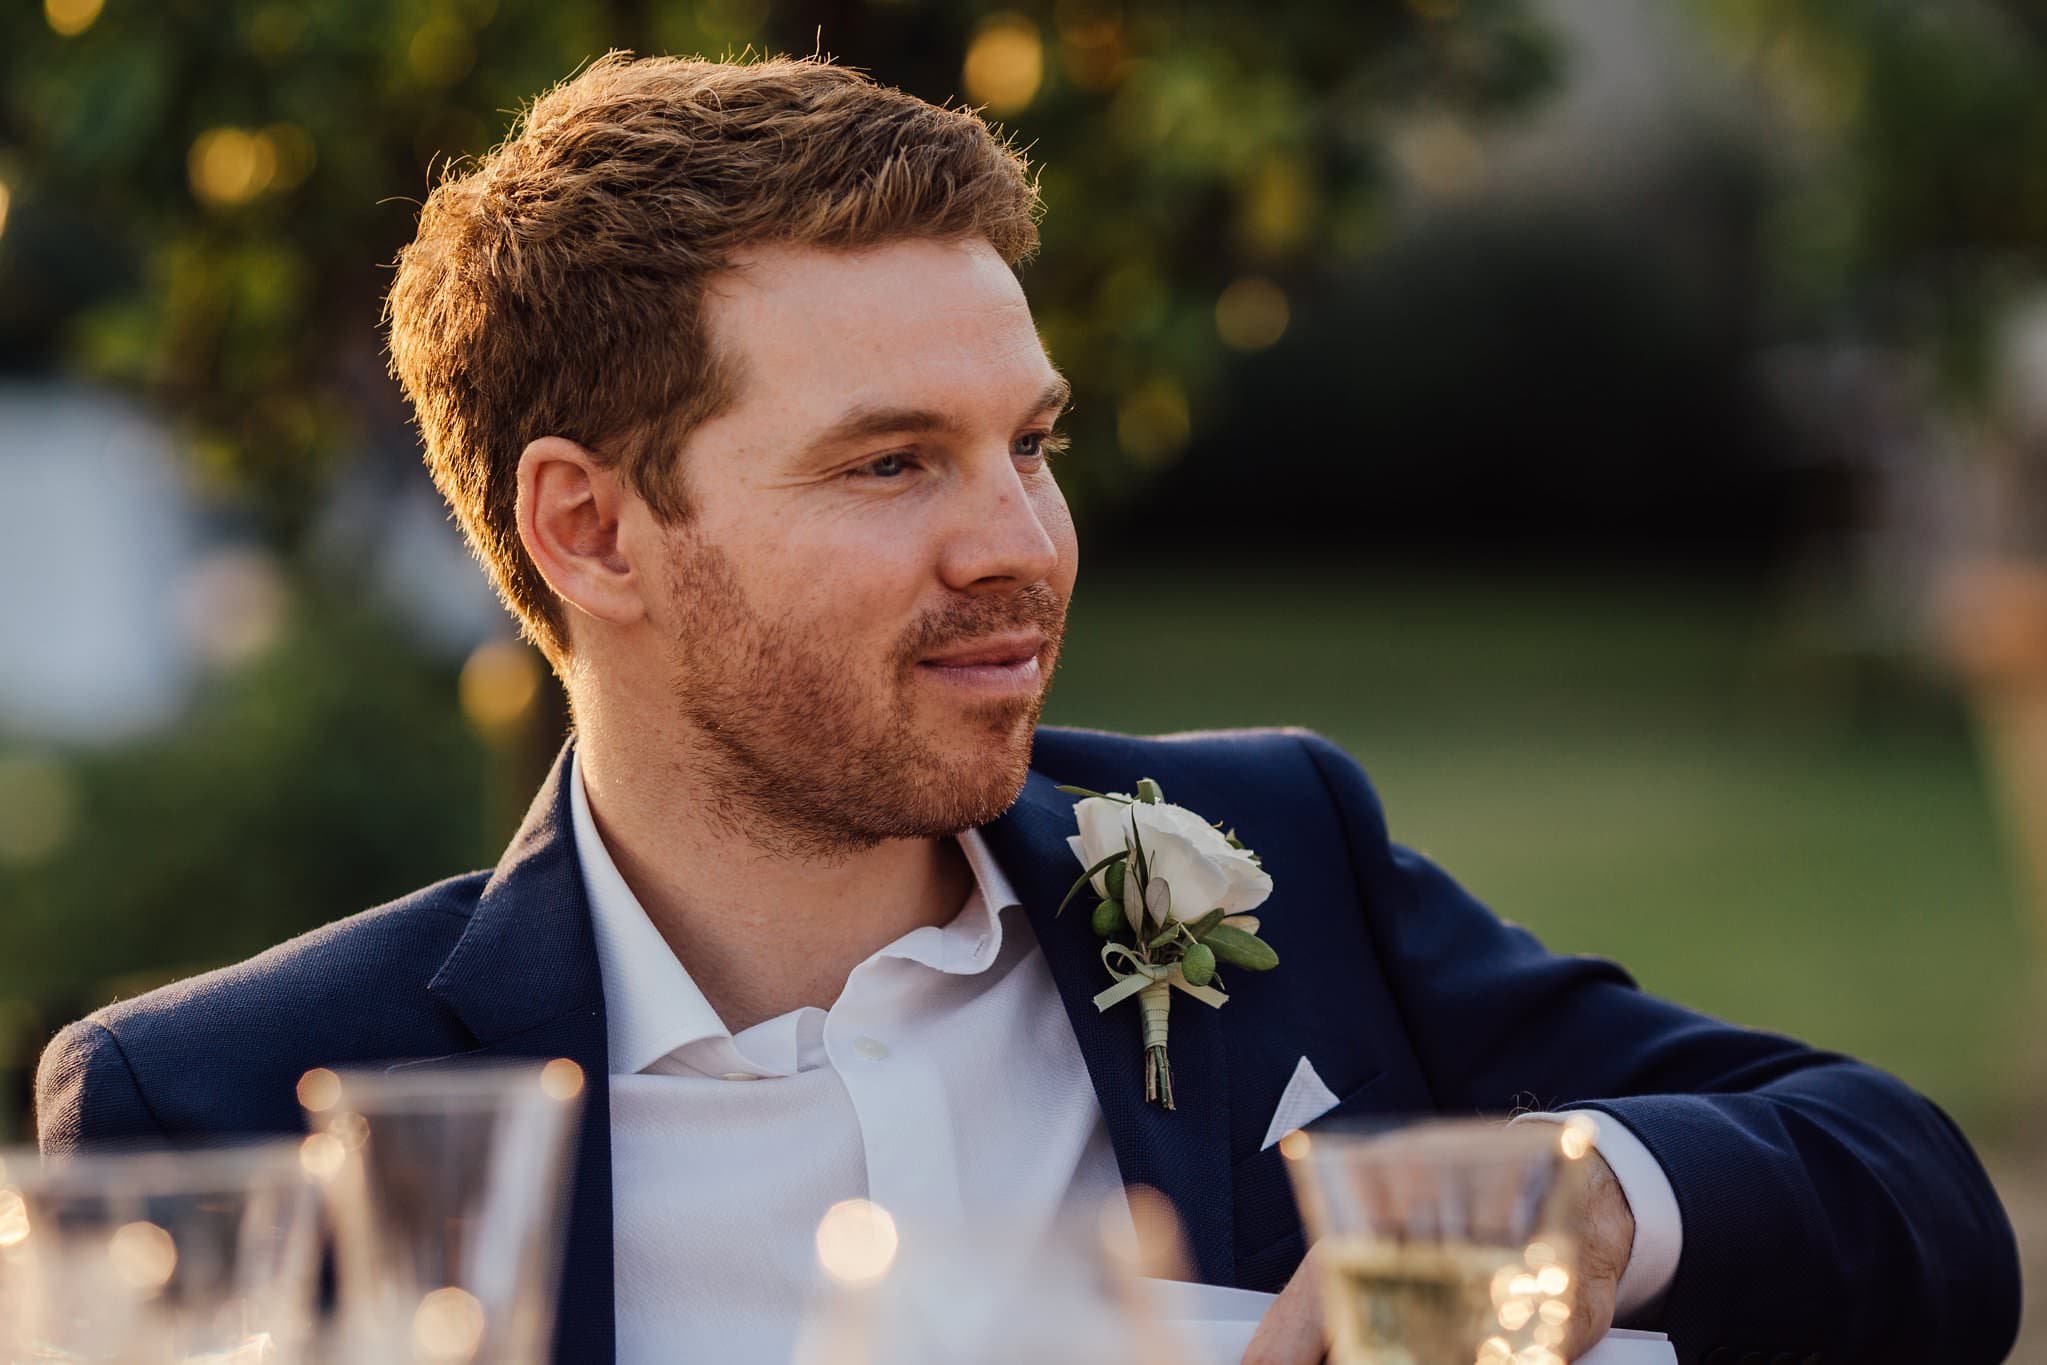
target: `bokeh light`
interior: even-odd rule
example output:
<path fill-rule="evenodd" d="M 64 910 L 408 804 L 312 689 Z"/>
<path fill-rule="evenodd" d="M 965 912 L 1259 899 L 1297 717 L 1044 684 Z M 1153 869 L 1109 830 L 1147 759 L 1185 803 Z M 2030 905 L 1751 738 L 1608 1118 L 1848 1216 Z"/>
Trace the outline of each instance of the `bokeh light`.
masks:
<path fill-rule="evenodd" d="M 310 1112 L 319 1113 L 331 1109 L 341 1096 L 342 1084 L 337 1073 L 327 1068 L 312 1068 L 302 1075 L 295 1089 L 299 1103 Z"/>
<path fill-rule="evenodd" d="M 109 1245 L 109 1257 L 116 1276 L 129 1287 L 146 1294 L 157 1292 L 170 1280 L 178 1260 L 177 1248 L 170 1233 L 158 1225 L 145 1221 L 137 1221 L 123 1225 L 112 1235 Z"/>
<path fill-rule="evenodd" d="M 1135 461 L 1152 467 L 1167 464 L 1184 450 L 1191 433 L 1191 419 L 1187 397 L 1180 384 L 1168 377 L 1158 377 L 1138 386 L 1125 395 L 1117 409 L 1117 432 L 1122 449 Z"/>
<path fill-rule="evenodd" d="M 1317 204 L 1315 179 L 1310 169 L 1293 158 L 1278 156 L 1262 159 L 1251 176 L 1240 205 L 1240 231 L 1251 250 L 1268 257 L 1282 256 L 1301 248 L 1313 230 Z"/>
<path fill-rule="evenodd" d="M 11 205 L 11 190 L 5 181 L 0 181 L 0 235 L 4 235 Z"/>
<path fill-rule="evenodd" d="M 81 34 L 95 23 L 102 11 L 104 0 L 44 0 L 44 11 L 46 19 L 52 30 L 62 36 L 71 37 Z"/>
<path fill-rule="evenodd" d="M 1472 191 L 1482 182 L 1486 169 L 1486 152 L 1477 137 L 1464 122 L 1447 114 L 1421 118 L 1397 132 L 1391 143 L 1394 158 L 1421 192 L 1432 197 L 1447 197 Z"/>
<path fill-rule="evenodd" d="M 847 1285 L 876 1281 L 892 1267 L 898 1248 L 898 1234 L 893 1217 L 879 1205 L 861 1198 L 837 1203 L 828 1210 L 817 1227 L 815 1241 L 820 1266 L 834 1279 Z"/>
<path fill-rule="evenodd" d="M 477 52 L 473 36 L 467 26 L 452 13 L 444 10 L 435 13 L 417 30 L 407 49 L 407 59 L 411 71 L 421 84 L 434 88 L 446 87 L 461 79 L 475 64 Z"/>
<path fill-rule="evenodd" d="M 1286 295 L 1277 285 L 1261 277 L 1245 277 L 1230 284 L 1218 299 L 1215 310 L 1216 331 L 1225 344 L 1239 351 L 1255 351 L 1274 345 L 1284 334 L 1289 323 L 1289 307 Z"/>
<path fill-rule="evenodd" d="M 33 865 L 49 859 L 63 849 L 75 833 L 82 794 L 69 766 L 54 756 L 31 753 L 0 755 L 0 865 Z"/>
<path fill-rule="evenodd" d="M 962 70 L 962 83 L 969 99 L 998 115 L 1017 112 L 1030 104 L 1040 88 L 1044 73 L 1044 46 L 1038 27 L 1026 17 L 1008 11 L 990 16 L 979 25 L 967 49 Z"/>
<path fill-rule="evenodd" d="M 219 207 L 237 206 L 254 199 L 271 185 L 278 171 L 277 149 L 267 134 L 234 127 L 217 127 L 200 134 L 191 145 L 187 160 L 189 180 L 194 193 L 202 202 Z"/>
<path fill-rule="evenodd" d="M 338 1174 L 347 1161 L 348 1149 L 339 1138 L 330 1133 L 315 1133 L 303 1140 L 300 1147 L 300 1161 L 303 1170 L 315 1180 L 325 1181 Z"/>
<path fill-rule="evenodd" d="M 459 1365 L 474 1358 L 484 1338 L 488 1320 L 483 1305 L 475 1296 L 458 1287 L 449 1286 L 434 1290 L 424 1296 L 413 1317 L 413 1343 L 419 1358 L 435 1365 Z"/>
<path fill-rule="evenodd" d="M 542 679 L 540 662 L 531 648 L 513 639 L 489 641 L 474 650 L 464 664 L 458 685 L 462 712 L 477 732 L 487 738 L 502 738 L 514 733 L 537 699 Z"/>
<path fill-rule="evenodd" d="M 1560 1152 L 1569 1160 L 1580 1160 L 1594 1150 L 1596 1139 L 1596 1126 L 1593 1121 L 1581 1114 L 1574 1114 L 1564 1123 L 1559 1139 Z"/>
<path fill-rule="evenodd" d="M 584 1082 L 583 1069 L 573 1060 L 566 1058 L 555 1058 L 547 1063 L 542 1070 L 540 1080 L 542 1091 L 550 1098 L 562 1103 L 575 1098 L 582 1093 Z"/>

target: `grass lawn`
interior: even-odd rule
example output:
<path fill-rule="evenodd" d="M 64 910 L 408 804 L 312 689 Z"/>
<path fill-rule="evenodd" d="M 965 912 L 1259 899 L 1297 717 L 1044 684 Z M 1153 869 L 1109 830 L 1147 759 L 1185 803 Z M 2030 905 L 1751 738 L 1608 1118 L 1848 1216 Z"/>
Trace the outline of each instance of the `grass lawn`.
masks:
<path fill-rule="evenodd" d="M 1773 604 L 1758 597 L 1637 583 L 1422 585 L 1352 569 L 1331 574 L 1110 568 L 1084 575 L 1047 721 L 1145 732 L 1252 724 L 1308 724 L 1341 743 L 1367 766 L 1399 840 L 1427 851 L 1504 916 L 1533 927 L 1553 948 L 1610 955 L 1629 965 L 1645 988 L 1738 1023 L 1783 1031 L 1884 1065 L 1937 1099 L 1979 1138 L 1994 1139 L 2014 1112 L 2013 1065 L 2027 976 L 2027 938 L 1975 749 L 1948 709 L 1924 699 L 1871 706 L 1854 670 L 1822 667 L 1791 645 Z"/>

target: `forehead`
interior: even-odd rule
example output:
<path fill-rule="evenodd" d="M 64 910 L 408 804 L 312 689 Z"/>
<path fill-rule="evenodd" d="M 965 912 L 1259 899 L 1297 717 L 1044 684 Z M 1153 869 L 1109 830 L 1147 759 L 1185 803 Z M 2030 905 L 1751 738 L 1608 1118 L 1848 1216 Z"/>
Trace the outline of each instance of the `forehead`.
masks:
<path fill-rule="evenodd" d="M 1041 389 L 1050 373 L 1017 277 L 985 239 L 950 241 L 904 241 L 853 251 L 781 246 L 750 250 L 714 282 L 704 303 L 711 343 L 732 363 L 739 382 L 738 409 L 771 407 L 780 417 L 830 420 L 852 403 L 964 402 Z"/>

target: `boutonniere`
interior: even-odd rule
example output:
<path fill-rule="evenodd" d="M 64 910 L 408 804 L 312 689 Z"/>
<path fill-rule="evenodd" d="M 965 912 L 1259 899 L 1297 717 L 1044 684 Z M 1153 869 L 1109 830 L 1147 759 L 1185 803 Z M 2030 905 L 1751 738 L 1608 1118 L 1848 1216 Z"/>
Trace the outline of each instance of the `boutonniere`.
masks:
<path fill-rule="evenodd" d="M 1227 1002 L 1216 973 L 1221 965 L 1261 972 L 1277 966 L 1277 953 L 1256 935 L 1260 921 L 1247 913 L 1268 898 L 1273 884 L 1257 856 L 1234 836 L 1183 807 L 1166 803 L 1156 781 L 1141 779 L 1135 796 L 1061 785 L 1057 790 L 1083 798 L 1074 807 L 1079 832 L 1067 842 L 1084 869 L 1055 914 L 1088 887 L 1099 897 L 1092 916 L 1092 929 L 1105 940 L 1100 956 L 1115 982 L 1093 999 L 1100 1012 L 1134 996 L 1139 1000 L 1145 1056 L 1145 1100 L 1174 1109 L 1171 1069 L 1167 1049 L 1169 1006 L 1175 989 L 1217 1009 Z"/>

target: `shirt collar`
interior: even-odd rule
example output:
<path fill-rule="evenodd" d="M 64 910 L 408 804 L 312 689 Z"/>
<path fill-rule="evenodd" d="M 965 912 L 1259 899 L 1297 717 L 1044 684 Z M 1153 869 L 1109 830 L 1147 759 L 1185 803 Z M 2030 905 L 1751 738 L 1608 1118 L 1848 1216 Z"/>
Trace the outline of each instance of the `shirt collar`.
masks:
<path fill-rule="evenodd" d="M 591 914 L 606 1007 L 609 1069 L 613 1075 L 637 1074 L 686 1045 L 708 1038 L 731 1038 L 730 1032 L 651 921 L 619 871 L 595 825 L 580 769 L 580 754 L 572 755 L 570 794 L 572 832 Z M 1003 941 L 1000 912 L 1021 903 L 979 831 L 970 829 L 956 836 L 973 874 L 974 889 L 959 914 L 945 926 L 923 926 L 907 933 L 874 954 L 914 961 L 950 974 L 975 974 L 992 965 Z"/>

